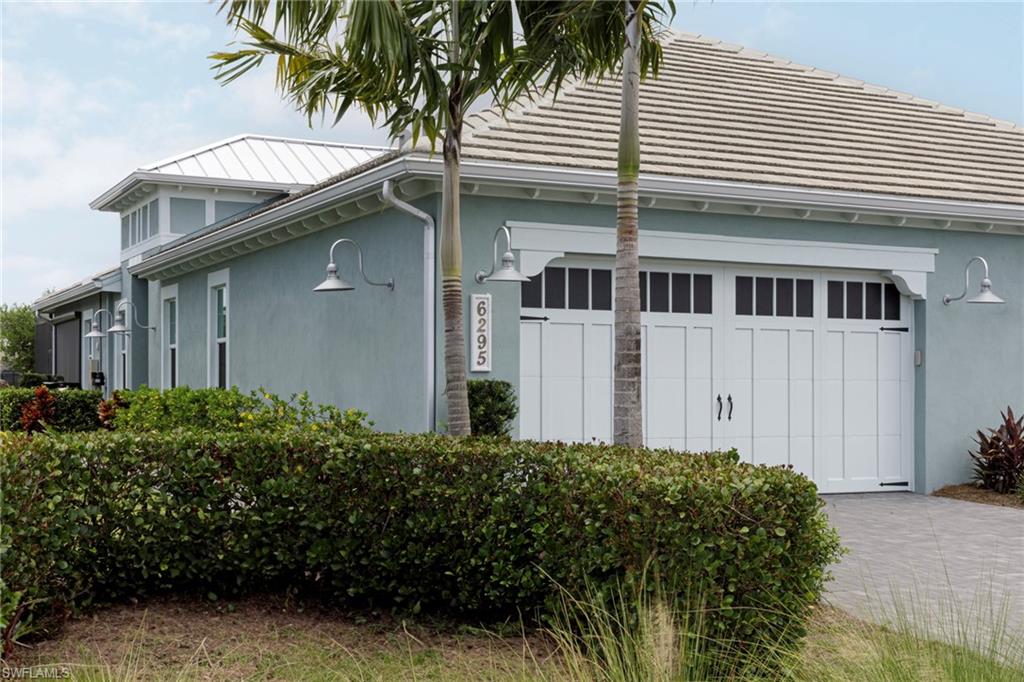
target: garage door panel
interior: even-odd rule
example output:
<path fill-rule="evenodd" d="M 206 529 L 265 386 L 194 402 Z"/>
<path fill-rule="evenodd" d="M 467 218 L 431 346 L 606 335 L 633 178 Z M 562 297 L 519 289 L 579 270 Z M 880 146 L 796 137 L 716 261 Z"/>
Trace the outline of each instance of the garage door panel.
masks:
<path fill-rule="evenodd" d="M 561 323 L 551 322 L 545 331 L 544 338 L 543 366 L 544 376 L 554 378 L 561 377 L 582 378 L 584 351 L 583 339 L 585 326 L 580 323 Z"/>
<path fill-rule="evenodd" d="M 790 366 L 789 377 L 793 380 L 814 380 L 814 364 L 815 356 L 814 343 L 815 335 L 812 330 L 792 330 L 790 334 L 790 353 L 789 362 Z"/>
<path fill-rule="evenodd" d="M 873 381 L 848 381 L 844 385 L 844 427 L 843 431 L 845 435 L 866 436 L 875 436 L 878 432 L 878 413 L 877 384 Z"/>
<path fill-rule="evenodd" d="M 822 382 L 823 402 L 822 431 L 824 436 L 842 436 L 844 432 L 844 397 L 843 382 L 839 380 L 829 380 Z"/>
<path fill-rule="evenodd" d="M 757 438 L 775 436 L 788 436 L 790 416 L 789 382 L 785 379 L 755 381 L 753 385 L 753 399 L 750 403 L 748 409 L 752 409 L 754 434 Z"/>
<path fill-rule="evenodd" d="M 843 435 L 835 435 L 833 436 L 825 436 L 821 439 L 824 453 L 824 473 L 826 481 L 843 481 L 845 472 L 844 465 L 845 456 L 844 451 L 845 446 Z"/>
<path fill-rule="evenodd" d="M 522 377 L 520 381 L 520 438 L 525 439 L 536 440 L 542 438 L 541 427 L 542 401 L 540 377 Z"/>
<path fill-rule="evenodd" d="M 792 437 L 810 437 L 814 435 L 814 389 L 813 382 L 809 380 L 792 380 L 789 387 L 789 432 Z"/>
<path fill-rule="evenodd" d="M 879 402 L 878 413 L 878 435 L 883 436 L 899 436 L 902 430 L 901 425 L 902 416 L 901 405 L 901 383 L 897 381 L 883 381 L 878 383 L 878 398 Z"/>
<path fill-rule="evenodd" d="M 880 380 L 900 381 L 901 377 L 901 369 L 902 359 L 901 348 L 904 334 L 897 333 L 882 333 L 877 335 L 878 341 L 878 371 L 877 375 Z"/>
<path fill-rule="evenodd" d="M 612 324 L 588 324 L 586 328 L 585 369 L 587 377 L 611 379 L 613 375 L 614 350 L 614 330 Z"/>
<path fill-rule="evenodd" d="M 687 343 L 686 364 L 686 377 L 690 380 L 702 380 L 710 382 L 712 374 L 713 347 L 715 340 L 712 328 L 700 326 L 687 327 L 686 339 Z"/>
<path fill-rule="evenodd" d="M 843 447 L 845 456 L 844 478 L 848 480 L 873 480 L 878 478 L 878 440 L 876 435 L 847 435 L 844 439 Z"/>
<path fill-rule="evenodd" d="M 586 440 L 594 440 L 607 443 L 612 442 L 612 381 L 608 378 L 594 378 L 585 379 Z"/>
<path fill-rule="evenodd" d="M 687 398 L 685 407 L 686 411 L 687 437 L 691 439 L 707 439 L 709 443 L 713 435 L 714 403 L 711 379 L 688 379 L 686 383 Z"/>
<path fill-rule="evenodd" d="M 790 330 L 782 329 L 761 329 L 756 332 L 756 337 L 753 344 L 753 378 L 758 381 L 763 380 L 787 380 L 790 376 L 789 339 Z"/>
<path fill-rule="evenodd" d="M 824 347 L 823 380 L 828 381 L 832 381 L 836 380 L 841 381 L 844 377 L 844 362 L 845 336 L 842 331 L 829 331 L 824 334 Z"/>
<path fill-rule="evenodd" d="M 844 378 L 848 381 L 870 380 L 875 381 L 878 375 L 878 334 L 874 332 L 855 332 L 847 333 L 845 343 L 843 368 Z"/>
<path fill-rule="evenodd" d="M 790 440 L 788 436 L 780 436 L 766 437 L 762 436 L 756 438 L 754 444 L 753 463 L 769 466 L 786 465 L 790 464 Z"/>
<path fill-rule="evenodd" d="M 560 377 L 545 377 L 543 401 L 545 405 L 543 424 L 543 432 L 545 440 L 560 440 L 569 442 L 585 440 L 583 433 L 583 393 L 582 378 Z"/>
<path fill-rule="evenodd" d="M 681 380 L 685 377 L 686 363 L 686 330 L 682 327 L 659 326 L 648 326 L 648 360 L 651 376 L 668 379 L 677 379 Z"/>
<path fill-rule="evenodd" d="M 730 331 L 725 341 L 727 346 L 726 356 L 729 360 L 725 363 L 724 374 L 726 379 L 750 379 L 753 375 L 754 335 L 754 330 L 750 328 L 742 328 L 738 327 Z"/>
<path fill-rule="evenodd" d="M 814 478 L 814 439 L 811 437 L 794 437 L 789 440 L 789 462 L 796 471 L 805 475 L 813 480 Z"/>
<path fill-rule="evenodd" d="M 906 472 L 902 472 L 901 459 L 901 438 L 898 434 L 893 436 L 880 436 L 878 441 L 879 455 L 878 459 L 879 467 L 879 478 L 883 480 L 906 479 Z"/>
<path fill-rule="evenodd" d="M 684 379 L 650 378 L 647 384 L 649 438 L 685 438 L 685 407 L 686 399 Z"/>

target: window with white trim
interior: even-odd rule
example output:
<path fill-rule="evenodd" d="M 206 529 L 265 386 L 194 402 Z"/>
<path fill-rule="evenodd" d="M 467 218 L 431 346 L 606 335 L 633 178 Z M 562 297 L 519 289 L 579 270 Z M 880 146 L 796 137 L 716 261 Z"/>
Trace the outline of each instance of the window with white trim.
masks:
<path fill-rule="evenodd" d="M 208 337 L 209 341 L 208 358 L 208 385 L 212 387 L 226 388 L 230 387 L 229 364 L 229 328 L 228 313 L 229 303 L 228 280 L 228 270 L 222 270 L 209 274 L 208 279 Z"/>
<path fill-rule="evenodd" d="M 178 367 L 178 346 L 177 323 L 177 298 L 169 298 L 164 303 L 164 317 L 166 324 L 165 374 L 164 388 L 173 388 L 177 387 Z"/>

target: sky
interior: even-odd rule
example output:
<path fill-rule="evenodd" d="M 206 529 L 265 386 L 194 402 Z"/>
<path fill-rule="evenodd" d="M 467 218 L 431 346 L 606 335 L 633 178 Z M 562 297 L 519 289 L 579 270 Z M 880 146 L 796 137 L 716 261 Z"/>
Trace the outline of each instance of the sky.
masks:
<path fill-rule="evenodd" d="M 336 127 L 310 126 L 275 93 L 269 68 L 224 87 L 214 81 L 207 54 L 224 48 L 235 38 L 217 13 L 218 2 L 23 2 L 0 0 L 0 302 L 31 302 L 47 288 L 60 288 L 117 264 L 120 226 L 117 215 L 88 209 L 88 202 L 141 166 L 242 132 L 380 144 L 388 141 L 360 112 L 353 112 Z M 957 107 L 1024 124 L 1024 2 L 743 2 L 678 0 L 674 26 Z"/>

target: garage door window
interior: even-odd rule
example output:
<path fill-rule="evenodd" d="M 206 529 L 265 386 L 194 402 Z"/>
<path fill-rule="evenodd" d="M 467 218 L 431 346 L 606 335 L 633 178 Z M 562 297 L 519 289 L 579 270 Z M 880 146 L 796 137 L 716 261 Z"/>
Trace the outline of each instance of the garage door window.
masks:
<path fill-rule="evenodd" d="M 900 294 L 895 285 L 891 283 L 829 280 L 827 284 L 828 314 L 829 319 L 870 320 L 900 320 Z"/>
<path fill-rule="evenodd" d="M 521 284 L 521 307 L 526 308 L 571 309 L 576 310 L 612 310 L 612 274 L 610 269 L 601 269 L 554 267 L 547 267 L 544 271 Z"/>
<path fill-rule="evenodd" d="M 813 280 L 807 279 L 737 276 L 735 281 L 736 295 L 736 315 L 749 316 L 799 317 L 808 318 L 813 317 L 814 309 Z"/>
<path fill-rule="evenodd" d="M 612 270 L 600 268 L 548 267 L 544 271 L 521 284 L 521 308 L 535 308 L 612 311 Z M 677 273 L 640 271 L 639 280 L 642 312 L 712 314 L 712 276 L 708 274 Z"/>

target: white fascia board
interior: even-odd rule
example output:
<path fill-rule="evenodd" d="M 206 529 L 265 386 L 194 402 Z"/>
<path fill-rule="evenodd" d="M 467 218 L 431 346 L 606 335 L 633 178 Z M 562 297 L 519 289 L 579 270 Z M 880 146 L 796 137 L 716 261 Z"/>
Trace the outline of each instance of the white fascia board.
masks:
<path fill-rule="evenodd" d="M 247 180 L 236 180 L 196 176 L 178 175 L 140 170 L 133 173 L 92 201 L 89 205 L 93 210 L 118 210 L 112 206 L 138 184 L 149 183 L 173 186 L 178 185 L 193 187 L 201 187 L 278 192 L 279 193 L 289 193 L 303 189 L 310 185 L 298 183 L 281 183 Z"/>
<path fill-rule="evenodd" d="M 700 201 L 711 201 L 850 212 L 875 212 L 890 215 L 961 219 L 974 221 L 1024 224 L 1024 206 L 1010 204 L 986 203 L 843 191 L 821 190 L 770 185 L 640 174 L 640 194 Z M 614 192 L 618 186 L 615 173 L 603 171 L 476 161 L 463 159 L 461 163 L 461 180 L 516 184 L 526 187 L 547 186 L 569 189 Z M 441 159 L 410 156 L 408 163 L 411 172 L 440 176 L 443 167 Z"/>
<path fill-rule="evenodd" d="M 324 204 L 333 202 L 364 192 L 369 188 L 406 173 L 406 159 L 401 157 L 339 183 L 329 185 L 319 190 L 288 202 L 279 207 L 258 214 L 198 238 L 188 240 L 153 255 L 129 267 L 129 273 L 143 277 L 161 270 L 174 262 L 212 250 L 218 249 L 295 219 L 303 214 L 314 211 Z"/>
<path fill-rule="evenodd" d="M 118 269 L 86 281 L 80 282 L 42 297 L 32 303 L 33 309 L 37 312 L 45 312 L 82 299 L 99 292 L 121 293 L 122 288 L 120 277 L 120 270 Z"/>

